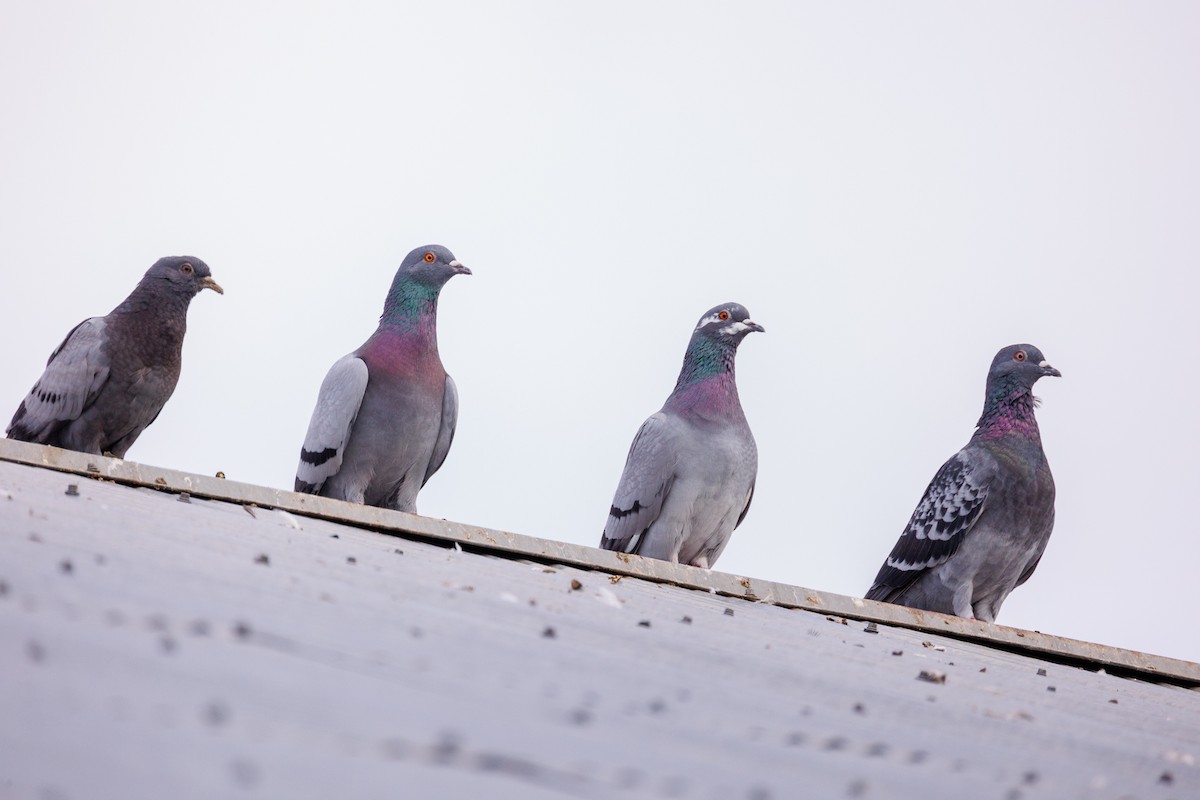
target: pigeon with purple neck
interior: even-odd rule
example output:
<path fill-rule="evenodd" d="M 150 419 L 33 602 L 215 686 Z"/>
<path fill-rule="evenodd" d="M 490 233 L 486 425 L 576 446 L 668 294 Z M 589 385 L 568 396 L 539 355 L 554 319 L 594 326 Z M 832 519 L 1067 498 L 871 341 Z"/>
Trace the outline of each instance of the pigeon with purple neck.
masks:
<path fill-rule="evenodd" d="M 438 299 L 443 286 L 452 276 L 472 274 L 445 246 L 429 245 L 411 251 L 397 270 L 387 296 L 377 329 L 358 349 L 334 363 L 322 384 L 301 451 L 294 490 L 359 503 L 415 513 L 417 493 L 442 465 L 453 440 L 458 414 L 458 397 L 455 384 L 445 370 L 439 356 L 436 329 Z"/>
<path fill-rule="evenodd" d="M 601 539 L 602 548 L 711 569 L 749 510 L 757 473 L 757 448 L 740 403 L 735 378 L 735 355 L 746 334 L 764 331 L 741 305 L 729 303 L 712 308 L 701 317 L 691 337 L 677 384 L 661 410 L 645 421 L 632 443 Z"/>
<path fill-rule="evenodd" d="M 1035 413 L 1034 384 L 1044 376 L 1062 376 L 1032 344 L 1017 344 L 998 351 L 987 376 L 984 410 L 971 441 L 939 469 L 865 598 L 993 622 L 1007 596 L 1032 575 L 1044 552 L 1054 524 L 1055 485 L 1043 449 Z"/>

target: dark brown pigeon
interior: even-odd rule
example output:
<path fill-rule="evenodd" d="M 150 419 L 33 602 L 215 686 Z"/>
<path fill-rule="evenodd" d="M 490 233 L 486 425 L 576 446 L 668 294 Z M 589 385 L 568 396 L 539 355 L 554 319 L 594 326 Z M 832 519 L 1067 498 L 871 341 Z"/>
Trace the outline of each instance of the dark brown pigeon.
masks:
<path fill-rule="evenodd" d="M 212 279 L 208 265 L 192 256 L 163 257 L 150 268 L 130 295 L 107 316 L 90 318 L 77 325 L 51 355 L 44 372 L 16 412 L 6 432 L 11 439 L 47 444 L 77 451 L 123 457 L 135 440 L 156 418 L 174 390 L 180 373 L 182 344 L 186 328 L 186 313 L 191 300 L 205 287 L 223 294 L 223 289 Z"/>

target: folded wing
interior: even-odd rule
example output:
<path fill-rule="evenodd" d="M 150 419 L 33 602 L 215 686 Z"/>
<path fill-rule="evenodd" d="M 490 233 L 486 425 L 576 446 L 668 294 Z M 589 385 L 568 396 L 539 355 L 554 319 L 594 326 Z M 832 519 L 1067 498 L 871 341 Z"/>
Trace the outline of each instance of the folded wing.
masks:
<path fill-rule="evenodd" d="M 889 601 L 895 598 L 926 572 L 946 562 L 958 549 L 983 510 L 987 496 L 987 469 L 969 453 L 962 450 L 943 465 L 931 482 L 903 532 L 866 595 L 867 599 Z"/>
<path fill-rule="evenodd" d="M 438 434 L 426 473 L 422 482 L 422 487 L 444 463 L 453 440 L 456 428 L 458 412 L 458 396 L 455 383 L 448 374 L 445 380 L 445 385 L 441 420 Z"/>
<path fill-rule="evenodd" d="M 601 541 L 601 548 L 629 553 L 637 553 L 650 527 L 659 516 L 673 485 L 675 476 L 676 456 L 671 440 L 668 419 L 660 412 L 647 419 L 634 439 L 610 510 Z"/>
<path fill-rule="evenodd" d="M 325 482 L 340 469 L 347 445 L 365 393 L 368 381 L 368 368 L 362 359 L 351 353 L 334 363 L 322 383 L 301 453 L 295 481 L 295 491 L 317 494 Z"/>
<path fill-rule="evenodd" d="M 51 355 L 44 372 L 17 410 L 7 430 L 10 438 L 35 442 L 47 442 L 64 425 L 78 418 L 95 401 L 109 376 L 110 364 L 106 346 L 106 323 L 104 317 L 89 318 L 76 326 Z"/>

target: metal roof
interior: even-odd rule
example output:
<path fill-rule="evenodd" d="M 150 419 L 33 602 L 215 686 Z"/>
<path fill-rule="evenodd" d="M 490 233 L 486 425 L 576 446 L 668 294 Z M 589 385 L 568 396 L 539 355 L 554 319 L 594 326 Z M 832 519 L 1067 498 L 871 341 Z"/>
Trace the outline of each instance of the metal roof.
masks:
<path fill-rule="evenodd" d="M 1190 798 L 1200 796 L 1200 692 L 1200 665 L 661 562 L 23 443 L 1 441 L 0 463 L 0 798 L 213 797 L 586 797 L 768 798 L 813 797 Z"/>

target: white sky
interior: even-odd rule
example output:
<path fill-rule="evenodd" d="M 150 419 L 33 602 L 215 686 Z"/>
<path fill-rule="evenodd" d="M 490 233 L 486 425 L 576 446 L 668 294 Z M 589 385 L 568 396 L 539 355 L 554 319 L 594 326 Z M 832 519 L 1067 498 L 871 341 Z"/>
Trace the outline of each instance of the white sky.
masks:
<path fill-rule="evenodd" d="M 460 428 L 447 462 L 419 499 L 422 513 L 594 546 L 635 430 L 671 391 L 694 320 L 716 302 L 741 301 L 769 332 L 748 338 L 739 355 L 739 387 L 761 454 L 755 504 L 717 568 L 856 596 L 865 591 L 937 467 L 968 440 L 981 407 L 986 366 L 1001 345 L 1032 341 L 1066 377 L 1040 382 L 1042 437 L 1058 483 L 1057 528 L 1037 574 L 1007 601 L 1001 623 L 1179 657 L 1200 660 L 1196 578 L 1200 539 L 1190 506 L 1199 491 L 1197 255 L 1200 250 L 1200 7 L 1190 3 L 598 3 L 348 3 L 6 3 L 0 28 L 0 286 L 0 413 L 5 424 L 63 336 L 79 320 L 111 311 L 158 256 L 187 253 L 206 259 L 227 295 L 203 294 L 192 304 L 183 375 L 173 400 L 128 454 L 133 460 L 288 488 L 317 390 L 327 368 L 373 330 L 396 265 L 413 246 L 443 243 L 476 273 L 449 283 L 441 299 L 441 353 L 461 392 Z"/>

